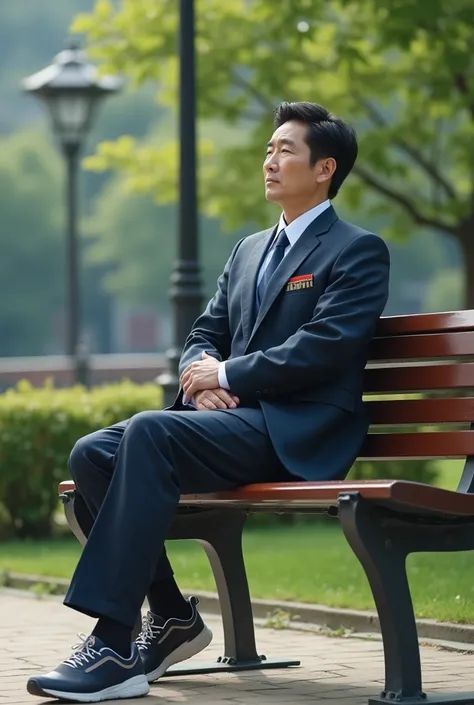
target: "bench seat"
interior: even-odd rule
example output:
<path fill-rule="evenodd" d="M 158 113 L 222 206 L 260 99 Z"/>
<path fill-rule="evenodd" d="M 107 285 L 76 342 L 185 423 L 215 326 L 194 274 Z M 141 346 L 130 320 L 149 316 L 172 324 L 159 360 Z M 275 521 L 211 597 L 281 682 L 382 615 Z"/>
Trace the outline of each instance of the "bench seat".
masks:
<path fill-rule="evenodd" d="M 474 517 L 474 496 L 414 482 L 397 480 L 367 480 L 365 481 L 264 483 L 247 485 L 232 491 L 223 491 L 214 493 L 183 495 L 180 501 L 181 507 L 218 508 L 233 508 L 260 511 L 277 512 L 283 510 L 297 511 L 304 508 L 325 511 L 338 505 L 341 494 L 356 493 L 363 499 L 399 512 L 414 513 L 419 516 L 460 517 Z M 74 490 L 74 482 L 64 481 L 59 484 L 59 494 Z"/>

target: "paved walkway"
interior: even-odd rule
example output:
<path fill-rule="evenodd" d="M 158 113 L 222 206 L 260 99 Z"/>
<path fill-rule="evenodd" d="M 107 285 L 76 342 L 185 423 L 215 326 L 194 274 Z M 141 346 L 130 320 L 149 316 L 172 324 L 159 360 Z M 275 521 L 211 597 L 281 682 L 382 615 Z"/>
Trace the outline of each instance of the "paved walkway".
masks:
<path fill-rule="evenodd" d="M 269 656 L 301 657 L 303 665 L 299 668 L 227 674 L 193 676 L 165 679 L 153 685 L 149 698 L 108 702 L 137 704 L 186 703 L 194 705 L 293 705 L 301 703 L 366 705 L 368 697 L 379 693 L 383 685 L 383 656 L 380 642 L 357 639 L 332 638 L 300 631 L 258 628 L 257 633 L 259 651 Z M 51 670 L 70 653 L 70 646 L 77 642 L 76 632 L 89 632 L 94 621 L 64 607 L 57 598 L 38 599 L 30 595 L 0 590 L 0 705 L 17 705 L 35 702 L 39 705 L 56 702 L 31 696 L 26 692 L 25 683 L 30 674 Z M 423 646 L 422 655 L 426 690 L 439 692 L 474 690 L 472 671 L 474 656 Z M 220 623 L 214 616 L 206 620 L 216 635 L 205 656 L 213 660 L 220 655 L 223 641 Z"/>

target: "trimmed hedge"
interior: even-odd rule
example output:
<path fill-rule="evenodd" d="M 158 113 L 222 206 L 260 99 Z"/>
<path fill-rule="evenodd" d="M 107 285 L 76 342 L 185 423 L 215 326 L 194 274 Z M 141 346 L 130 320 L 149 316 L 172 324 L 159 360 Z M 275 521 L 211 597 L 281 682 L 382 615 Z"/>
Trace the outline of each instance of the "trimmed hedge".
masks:
<path fill-rule="evenodd" d="M 357 461 L 350 473 L 348 478 L 355 480 L 386 479 L 399 479 L 415 481 L 421 483 L 434 484 L 439 473 L 436 465 L 436 461 L 423 459 L 418 460 L 392 460 L 388 462 L 381 462 Z"/>
<path fill-rule="evenodd" d="M 79 437 L 127 418 L 143 410 L 161 407 L 161 390 L 154 384 L 141 385 L 125 382 L 87 390 L 79 386 L 66 389 L 54 389 L 51 384 L 39 389 L 24 381 L 0 395 L 0 521 L 3 525 L 2 534 L 23 537 L 44 537 L 50 535 L 52 527 L 52 517 L 58 506 L 57 486 L 60 481 L 68 478 L 67 462 L 71 449 Z"/>

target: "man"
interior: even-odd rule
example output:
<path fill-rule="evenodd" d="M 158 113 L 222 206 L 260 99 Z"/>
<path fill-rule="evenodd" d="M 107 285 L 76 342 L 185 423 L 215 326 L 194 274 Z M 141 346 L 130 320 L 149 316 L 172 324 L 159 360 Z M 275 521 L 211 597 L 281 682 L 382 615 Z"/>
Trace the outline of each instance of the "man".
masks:
<path fill-rule="evenodd" d="M 281 206 L 282 214 L 277 226 L 242 239 L 235 247 L 218 282 L 217 292 L 196 322 L 185 344 L 180 365 L 180 392 L 171 410 L 142 412 L 125 421 L 79 440 L 70 456 L 70 471 L 93 524 L 64 604 L 98 620 L 90 636 L 74 654 L 49 675 L 30 678 L 27 689 L 33 694 L 88 702 L 147 694 L 149 686 L 172 664 L 190 657 L 206 647 L 212 636 L 196 610 L 196 599 L 184 600 L 174 580 L 163 546 L 181 493 L 201 493 L 228 489 L 245 483 L 298 479 L 331 480 L 344 478 L 356 457 L 369 426 L 362 398 L 362 381 L 371 337 L 388 298 L 389 254 L 381 238 L 339 219 L 330 203 L 357 160 L 357 140 L 352 128 L 320 106 L 308 103 L 283 103 L 275 110 L 275 130 L 268 143 L 263 166 L 266 199 Z M 131 645 L 131 633 L 146 594 L 151 605 L 139 638 Z"/>

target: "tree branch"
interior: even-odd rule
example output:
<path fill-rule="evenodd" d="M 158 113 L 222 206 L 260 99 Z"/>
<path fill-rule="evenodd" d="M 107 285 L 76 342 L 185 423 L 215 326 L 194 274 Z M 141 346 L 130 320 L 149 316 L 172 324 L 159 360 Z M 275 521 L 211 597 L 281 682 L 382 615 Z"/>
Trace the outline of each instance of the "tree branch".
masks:
<path fill-rule="evenodd" d="M 404 138 L 398 137 L 394 143 L 416 163 L 437 183 L 442 187 L 448 197 L 457 201 L 457 195 L 451 184 L 442 177 L 435 165 L 426 159 L 420 150 L 409 144 Z M 364 98 L 359 98 L 372 122 L 380 127 L 386 127 L 388 122 L 379 110 L 368 100 Z"/>
<path fill-rule="evenodd" d="M 461 73 L 457 73 L 454 77 L 454 82 L 455 86 L 461 94 L 465 95 L 466 94 L 468 90 L 468 86 L 465 74 Z"/>
<path fill-rule="evenodd" d="M 469 91 L 469 87 L 467 79 L 465 74 L 461 73 L 454 74 L 454 85 L 460 94 L 464 96 L 468 95 Z M 474 120 L 474 105 L 472 102 L 470 105 L 466 106 L 468 110 L 472 120 Z"/>
<path fill-rule="evenodd" d="M 238 73 L 236 70 L 231 70 L 231 76 L 235 84 L 251 95 L 251 96 L 257 100 L 257 101 L 266 112 L 272 114 L 275 106 L 261 93 L 250 83 L 240 75 Z"/>
<path fill-rule="evenodd" d="M 400 206 L 409 214 L 413 221 L 419 225 L 434 228 L 443 232 L 457 235 L 457 231 L 454 226 L 440 219 L 427 216 L 424 215 L 406 195 L 377 180 L 367 171 L 362 167 L 355 165 L 352 171 L 365 183 L 377 192 Z"/>

